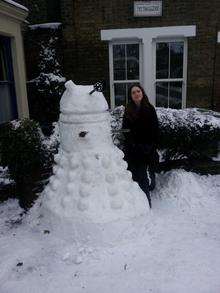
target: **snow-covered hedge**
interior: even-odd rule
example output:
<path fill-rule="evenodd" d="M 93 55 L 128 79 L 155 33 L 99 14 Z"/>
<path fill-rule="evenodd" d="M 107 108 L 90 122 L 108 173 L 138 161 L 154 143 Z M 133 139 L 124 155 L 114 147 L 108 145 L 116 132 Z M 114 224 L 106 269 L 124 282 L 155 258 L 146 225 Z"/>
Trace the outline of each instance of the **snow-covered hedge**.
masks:
<path fill-rule="evenodd" d="M 159 138 L 159 149 L 163 151 L 163 160 L 167 160 L 179 158 L 192 158 L 199 159 L 216 156 L 217 155 L 220 139 L 220 113 L 195 108 L 191 108 L 180 110 L 160 108 L 156 109 L 158 117 L 160 133 Z M 124 113 L 124 107 L 120 106 L 111 111 L 111 124 L 113 141 L 118 147 L 123 148 L 123 133 L 119 132 L 122 126 L 122 121 Z M 53 146 L 55 150 L 59 143 L 59 138 L 58 123 L 53 123 L 53 131 L 52 135 L 44 140 L 44 143 L 49 146 Z"/>
<path fill-rule="evenodd" d="M 159 145 L 159 149 L 163 150 L 163 159 L 168 160 L 178 158 L 205 158 L 215 156 L 218 151 L 218 147 L 220 140 L 220 113 L 194 108 L 190 108 L 181 110 L 162 108 L 158 108 L 156 109 L 158 117 L 160 130 Z M 124 106 L 116 107 L 112 112 L 112 119 L 113 137 L 114 141 L 118 146 L 122 147 L 123 141 L 123 135 L 116 132 L 121 128 L 124 111 Z"/>
<path fill-rule="evenodd" d="M 218 147 L 220 140 L 220 114 L 212 111 L 202 110 L 196 108 L 179 110 L 159 108 L 157 111 L 160 124 L 160 131 L 161 135 L 160 144 L 160 148 L 166 149 L 166 152 L 164 153 L 165 159 L 180 157 L 184 156 L 190 159 L 191 158 L 200 159 L 215 156 L 218 152 Z"/>

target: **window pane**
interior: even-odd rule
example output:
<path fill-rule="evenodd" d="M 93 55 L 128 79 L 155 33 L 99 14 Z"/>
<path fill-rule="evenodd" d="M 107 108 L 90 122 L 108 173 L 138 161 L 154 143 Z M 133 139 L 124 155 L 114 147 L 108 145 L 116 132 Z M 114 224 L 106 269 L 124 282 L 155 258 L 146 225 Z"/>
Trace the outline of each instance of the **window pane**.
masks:
<path fill-rule="evenodd" d="M 115 106 L 126 105 L 126 96 L 127 92 L 126 89 L 127 91 L 126 85 L 125 83 L 121 83 L 119 84 L 114 84 L 115 98 Z"/>
<path fill-rule="evenodd" d="M 8 83 L 1 84 L 0 82 L 0 119 L 0 123 L 6 122 L 16 117 L 14 114 L 13 109 L 13 105 L 11 96 L 10 85 L 6 84 Z"/>
<path fill-rule="evenodd" d="M 156 78 L 159 79 L 165 78 L 169 78 L 169 43 L 157 43 L 156 46 Z"/>
<path fill-rule="evenodd" d="M 126 101 L 129 102 L 130 101 L 130 98 L 128 97 L 128 91 L 131 86 L 134 85 L 134 83 L 127 83 L 126 86 L 128 88 L 126 89 L 127 99 Z M 137 84 L 139 84 L 138 82 Z M 135 84 L 136 84 L 136 83 Z"/>
<path fill-rule="evenodd" d="M 0 44 L 0 81 L 4 81 L 7 80 L 6 64 L 4 55 L 5 55 L 3 50 L 3 46 L 1 45 L 1 41 Z"/>
<path fill-rule="evenodd" d="M 157 82 L 156 85 L 156 106 L 159 107 L 168 107 L 168 87 L 169 83 L 167 82 Z"/>
<path fill-rule="evenodd" d="M 129 44 L 126 46 L 127 60 L 127 79 L 130 80 L 139 79 L 139 44 Z"/>
<path fill-rule="evenodd" d="M 17 118 L 17 107 L 15 90 L 14 85 L 13 69 L 12 65 L 11 46 L 11 39 L 7 37 L 0 36 L 0 123 L 8 121 L 14 118 Z"/>
<path fill-rule="evenodd" d="M 114 80 L 124 80 L 126 79 L 125 62 L 125 45 L 123 44 L 119 44 L 121 45 L 113 45 L 113 64 L 114 76 Z"/>
<path fill-rule="evenodd" d="M 181 109 L 182 107 L 182 82 L 170 82 L 170 87 L 169 102 L 169 106 L 170 108 Z"/>
<path fill-rule="evenodd" d="M 170 78 L 182 78 L 183 76 L 183 57 L 184 43 L 182 42 L 174 42 L 170 43 Z"/>

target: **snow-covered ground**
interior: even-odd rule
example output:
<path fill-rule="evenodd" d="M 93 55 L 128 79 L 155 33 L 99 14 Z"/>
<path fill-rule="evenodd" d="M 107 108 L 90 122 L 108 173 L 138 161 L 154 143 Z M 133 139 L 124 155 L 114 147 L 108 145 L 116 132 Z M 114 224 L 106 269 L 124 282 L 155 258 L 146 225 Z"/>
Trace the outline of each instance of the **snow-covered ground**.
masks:
<path fill-rule="evenodd" d="M 1 165 L 0 168 L 0 185 L 3 184 L 1 185 L 6 185 L 11 183 L 14 181 L 10 179 L 8 171 L 8 168 L 3 168 Z"/>
<path fill-rule="evenodd" d="M 149 292 L 158 293 L 220 293 L 220 175 L 212 176 L 201 176 L 181 170 L 174 170 L 157 176 L 157 187 L 152 194 L 152 202 L 153 208 L 150 212 L 146 224 L 143 224 L 143 236 L 112 246 L 90 247 L 75 242 L 70 229 L 65 235 L 58 230 L 50 231 L 44 226 L 35 222 L 34 215 L 30 215 L 29 219 L 21 221 L 19 214 L 23 211 L 19 208 L 16 200 L 10 200 L 0 205 L 0 293 L 36 293 L 56 293 L 64 292 L 78 293 L 82 292 L 93 293 L 99 292 L 104 293 L 114 292 L 121 293 L 145 293 Z"/>

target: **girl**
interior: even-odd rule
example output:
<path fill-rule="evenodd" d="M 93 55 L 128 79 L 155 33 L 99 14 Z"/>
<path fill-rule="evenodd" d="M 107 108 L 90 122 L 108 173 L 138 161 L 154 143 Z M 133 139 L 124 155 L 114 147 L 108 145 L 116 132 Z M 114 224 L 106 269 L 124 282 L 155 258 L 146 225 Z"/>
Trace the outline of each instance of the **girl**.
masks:
<path fill-rule="evenodd" d="M 154 170 L 158 162 L 159 158 L 156 150 L 158 141 L 158 120 L 155 108 L 151 105 L 143 88 L 139 84 L 130 86 L 128 93 L 129 102 L 125 109 L 122 128 L 129 130 L 125 132 L 125 142 L 124 147 L 125 159 L 128 164 L 128 170 L 130 170 L 134 181 L 138 182 L 139 186 L 145 193 L 148 199 L 150 208 L 151 206 L 150 190 L 152 190 L 155 185 L 155 181 Z M 147 174 L 147 167 L 151 175 L 151 186 L 149 186 L 149 182 Z"/>

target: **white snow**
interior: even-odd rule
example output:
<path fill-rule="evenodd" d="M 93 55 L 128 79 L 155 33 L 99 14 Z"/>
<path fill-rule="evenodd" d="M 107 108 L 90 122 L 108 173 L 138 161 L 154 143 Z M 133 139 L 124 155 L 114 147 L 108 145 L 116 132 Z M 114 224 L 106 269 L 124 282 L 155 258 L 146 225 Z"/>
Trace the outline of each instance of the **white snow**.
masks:
<path fill-rule="evenodd" d="M 39 83 L 44 79 L 46 84 L 49 85 L 50 85 L 51 82 L 62 83 L 64 83 L 66 80 L 67 79 L 59 74 L 49 73 L 41 73 L 38 77 L 31 80 L 28 82 L 34 82 Z"/>
<path fill-rule="evenodd" d="M 142 235 L 124 242 L 119 242 L 112 246 L 93 247 L 77 242 L 69 226 L 64 227 L 65 231 L 53 229 L 46 225 L 46 220 L 51 216 L 46 214 L 43 225 L 41 220 L 36 221 L 35 212 L 21 222 L 19 214 L 21 211 L 16 200 L 10 200 L 0 205 L 0 248 L 0 292 L 5 293 L 31 292 L 52 293 L 79 293 L 83 292 L 90 293 L 100 292 L 105 293 L 115 292 L 126 293 L 144 293 L 148 292 L 159 293 L 220 293 L 220 255 L 219 251 L 220 243 L 220 175 L 212 176 L 201 176 L 181 170 L 175 170 L 157 176 L 157 188 L 152 194 L 153 209 L 148 216 L 148 223 L 142 224 Z M 60 219 L 55 217 L 54 226 L 59 226 Z M 24 265 L 17 266 L 19 262 Z"/>
<path fill-rule="evenodd" d="M 6 185 L 11 183 L 14 182 L 13 180 L 9 178 L 10 176 L 9 177 L 9 172 L 7 167 L 3 168 L 5 167 L 0 166 L 0 185 L 3 184 L 1 185 Z"/>
<path fill-rule="evenodd" d="M 27 11 L 29 11 L 26 7 L 14 1 L 10 0 L 3 0 L 3 1 L 8 3 L 14 6 L 24 10 Z"/>
<path fill-rule="evenodd" d="M 212 160 L 215 161 L 220 161 L 220 153 L 217 153 L 219 154 L 215 157 L 212 157 Z"/>
<path fill-rule="evenodd" d="M 56 22 L 52 23 L 44 23 L 40 24 L 30 25 L 29 26 L 30 29 L 35 30 L 40 28 L 43 29 L 41 28 L 46 29 L 55 29 L 60 28 L 58 27 L 62 24 L 59 22 Z"/>
<path fill-rule="evenodd" d="M 22 121 L 20 120 L 14 120 L 10 121 L 10 122 L 12 126 L 12 129 L 17 130 L 21 125 Z"/>
<path fill-rule="evenodd" d="M 58 124 L 59 123 L 55 122 L 53 124 L 53 130 L 52 134 L 48 137 L 43 135 L 41 131 L 41 133 L 42 143 L 45 148 L 50 151 L 52 151 L 56 150 L 57 146 L 59 143 L 60 139 L 59 134 L 59 129 Z"/>
<path fill-rule="evenodd" d="M 104 112 L 108 110 L 108 105 L 106 100 L 101 92 L 97 92 L 95 91 L 92 95 L 88 94 L 93 90 L 93 86 L 88 86 L 76 85 L 71 81 L 67 81 L 65 85 L 66 86 L 66 90 L 63 95 L 60 102 L 60 108 L 61 112 L 66 113 L 88 113 L 88 114 L 92 113 L 96 114 L 97 113 Z"/>
<path fill-rule="evenodd" d="M 216 157 L 212 157 L 212 160 L 215 161 L 220 161 L 220 141 L 218 144 L 218 153 Z"/>

